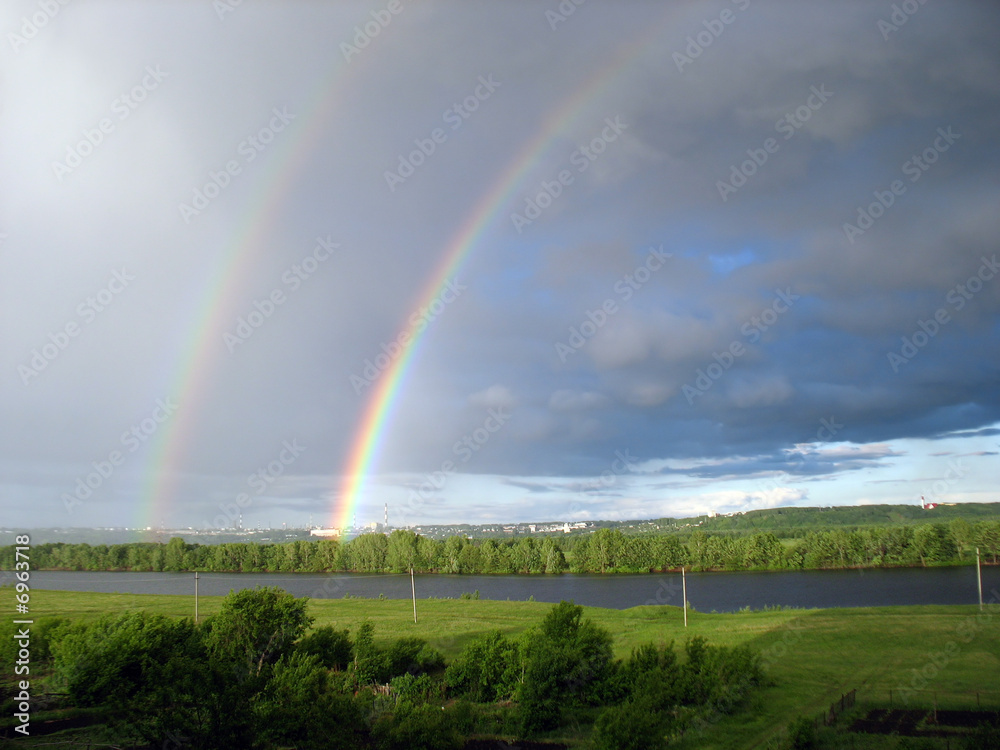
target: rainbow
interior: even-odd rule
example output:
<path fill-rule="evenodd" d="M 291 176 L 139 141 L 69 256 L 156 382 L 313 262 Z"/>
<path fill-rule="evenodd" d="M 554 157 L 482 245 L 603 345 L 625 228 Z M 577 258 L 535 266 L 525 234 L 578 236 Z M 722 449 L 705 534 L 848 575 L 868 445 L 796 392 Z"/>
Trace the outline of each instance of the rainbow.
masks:
<path fill-rule="evenodd" d="M 652 24 L 640 37 L 621 48 L 613 61 L 560 102 L 543 121 L 542 125 L 509 163 L 448 242 L 443 256 L 418 297 L 417 309 L 428 307 L 441 293 L 511 199 L 525 177 L 558 135 L 634 61 L 639 58 L 663 28 L 661 24 Z M 390 415 L 401 395 L 406 377 L 421 342 L 432 325 L 419 330 L 409 322 L 405 330 L 411 342 L 380 376 L 365 407 L 349 451 L 346 470 L 333 497 L 334 505 L 329 525 L 344 530 L 353 526 L 352 519 L 361 503 L 365 482 L 377 458 Z"/>
<path fill-rule="evenodd" d="M 245 215 L 253 217 L 233 238 L 195 298 L 199 301 L 183 330 L 191 333 L 182 339 L 181 353 L 165 394 L 175 397 L 179 410 L 150 442 L 134 525 L 141 530 L 164 522 L 175 490 L 189 435 L 193 434 L 200 407 L 206 397 L 222 348 L 219 334 L 230 322 L 230 311 L 243 301 L 235 280 L 245 277 L 257 253 L 265 244 L 294 181 L 316 146 L 329 137 L 327 126 L 337 112 L 349 85 L 357 79 L 356 74 L 372 55 L 371 51 L 349 67 L 338 62 L 321 80 L 307 108 L 299 116 L 287 138 L 276 139 L 268 154 L 264 174 L 255 179 L 259 187 L 248 203 Z M 609 64 L 559 103 L 478 202 L 446 246 L 443 257 L 418 296 L 418 308 L 428 306 L 440 294 L 553 140 L 642 53 L 651 45 L 672 13 L 668 10 L 660 24 L 650 24 L 638 38 L 622 46 Z M 366 480 L 376 460 L 388 420 L 422 339 L 430 325 L 418 337 L 410 326 L 411 343 L 380 377 L 366 404 L 349 449 L 345 471 L 331 495 L 333 527 L 345 528 L 359 506 Z"/>
<path fill-rule="evenodd" d="M 214 272 L 202 286 L 189 324 L 182 328 L 191 332 L 167 392 L 176 395 L 177 412 L 151 443 L 135 526 L 141 530 L 163 523 L 174 493 L 188 435 L 195 429 L 195 418 L 207 393 L 222 345 L 221 331 L 228 328 L 230 311 L 244 301 L 234 280 L 243 278 L 259 250 L 263 247 L 298 174 L 317 146 L 330 136 L 327 126 L 336 113 L 350 83 L 355 79 L 348 76 L 346 64 L 338 62 L 321 80 L 303 113 L 293 112 L 299 125 L 292 122 L 291 131 L 278 134 L 260 161 L 265 163 L 263 175 L 255 175 L 257 189 L 248 202 L 245 215 L 253 217 L 234 237 L 222 254 Z"/>

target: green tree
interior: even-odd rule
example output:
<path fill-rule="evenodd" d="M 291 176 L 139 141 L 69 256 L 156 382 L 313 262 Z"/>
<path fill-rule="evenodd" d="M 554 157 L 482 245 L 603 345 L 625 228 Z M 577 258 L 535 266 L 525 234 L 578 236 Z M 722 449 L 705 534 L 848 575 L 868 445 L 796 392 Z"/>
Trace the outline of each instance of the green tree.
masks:
<path fill-rule="evenodd" d="M 348 698 L 335 692 L 331 687 L 326 669 L 316 656 L 297 651 L 275 663 L 272 676 L 265 688 L 254 699 L 253 710 L 258 738 L 266 743 L 282 746 L 292 745 L 303 750 L 352 750 L 364 744 L 365 722 L 358 707 Z"/>
<path fill-rule="evenodd" d="M 182 571 L 184 568 L 184 559 L 188 550 L 188 546 L 181 537 L 172 537 L 169 541 L 164 549 L 163 569 L 166 571 Z"/>
<path fill-rule="evenodd" d="M 793 750 L 808 750 L 815 747 L 817 740 L 815 723 L 810 718 L 800 716 L 791 723 L 788 728 L 789 742 Z"/>
<path fill-rule="evenodd" d="M 415 705 L 409 701 L 402 701 L 394 713 L 381 717 L 375 724 L 372 731 L 376 741 L 376 747 L 380 750 L 457 750 L 462 747 L 462 739 L 456 730 L 451 726 L 450 717 L 437 706 L 427 704 Z"/>
<path fill-rule="evenodd" d="M 469 543 L 464 546 L 459 555 L 459 572 L 466 574 L 480 573 L 485 572 L 483 561 L 483 557 L 479 546 Z"/>
<path fill-rule="evenodd" d="M 367 572 L 384 572 L 387 566 L 386 561 L 388 543 L 386 535 L 369 533 L 360 535 L 350 542 L 351 552 L 352 569 Z"/>
<path fill-rule="evenodd" d="M 992 562 L 996 564 L 1000 555 L 1000 521 L 982 521 L 975 525 L 973 538 L 974 544 L 980 548 L 980 554 L 983 556 L 992 556 Z"/>
<path fill-rule="evenodd" d="M 249 674 L 260 675 L 265 665 L 272 664 L 289 651 L 293 643 L 303 635 L 313 619 L 306 612 L 308 598 L 297 598 L 276 587 L 232 591 L 224 598 L 220 613 L 209 620 L 208 647 L 213 656 L 242 666 Z"/>
<path fill-rule="evenodd" d="M 448 666 L 445 675 L 446 683 L 450 689 L 476 702 L 487 703 L 513 698 L 518 688 L 522 671 L 521 655 L 516 643 L 505 636 L 498 630 L 493 630 L 473 640 L 466 646 L 461 655 Z"/>
<path fill-rule="evenodd" d="M 442 555 L 442 572 L 449 573 L 457 573 L 461 572 L 461 554 L 466 544 L 465 538 L 458 536 L 450 536 L 445 540 Z"/>
<path fill-rule="evenodd" d="M 420 566 L 428 572 L 440 570 L 442 565 L 442 556 L 444 545 L 443 543 L 424 536 L 418 536 L 418 545 L 417 554 Z"/>
<path fill-rule="evenodd" d="M 582 617 L 583 607 L 564 601 L 553 607 L 543 620 L 540 628 L 527 631 L 523 637 L 524 675 L 518 695 L 521 730 L 527 734 L 555 726 L 566 703 L 599 703 L 604 699 L 611 673 L 612 639 L 609 632 Z"/>
<path fill-rule="evenodd" d="M 974 527 L 964 518 L 958 518 L 951 521 L 948 525 L 950 535 L 960 554 L 971 543 L 974 537 Z"/>
<path fill-rule="evenodd" d="M 407 530 L 395 530 L 389 536 L 387 541 L 386 564 L 392 572 L 400 573 L 408 571 L 412 568 L 419 569 L 421 565 L 419 550 L 419 537 L 414 532 Z"/>
<path fill-rule="evenodd" d="M 922 566 L 930 563 L 950 561 L 957 556 L 957 549 L 954 542 L 949 533 L 948 529 L 943 523 L 919 525 L 914 531 L 914 545 L 920 558 Z"/>
<path fill-rule="evenodd" d="M 604 710 L 594 723 L 593 746 L 596 750 L 655 750 L 666 746 L 665 733 L 665 721 L 662 715 L 656 712 L 648 702 L 630 700 L 618 706 L 612 706 Z"/>
<path fill-rule="evenodd" d="M 354 640 L 354 656 L 355 674 L 359 684 L 373 683 L 382 680 L 388 671 L 388 660 L 385 653 L 374 644 L 374 624 L 365 619 L 358 628 Z"/>
<path fill-rule="evenodd" d="M 745 540 L 743 566 L 747 568 L 756 569 L 775 567 L 780 563 L 782 556 L 782 545 L 773 533 L 767 532 L 752 535 Z"/>
<path fill-rule="evenodd" d="M 516 573 L 541 573 L 544 565 L 540 548 L 532 537 L 523 537 L 516 542 L 511 552 L 511 560 Z"/>
<path fill-rule="evenodd" d="M 353 648 L 348 629 L 338 630 L 329 624 L 315 629 L 301 639 L 298 643 L 298 650 L 305 654 L 315 656 L 324 667 L 331 669 L 344 670 L 353 658 Z"/>
<path fill-rule="evenodd" d="M 84 706 L 106 705 L 113 708 L 109 727 L 121 737 L 158 746 L 171 736 L 183 735 L 192 748 L 253 747 L 253 733 L 249 720 L 237 709 L 246 697 L 240 686 L 214 668 L 206 653 L 200 631 L 191 620 L 175 620 L 141 611 L 105 616 L 92 623 L 80 623 L 70 628 L 54 647 L 56 669 L 75 705 Z"/>
<path fill-rule="evenodd" d="M 568 566 L 563 552 L 555 540 L 550 537 L 546 537 L 541 544 L 540 554 L 544 565 L 544 572 L 548 574 L 555 574 L 564 572 Z"/>

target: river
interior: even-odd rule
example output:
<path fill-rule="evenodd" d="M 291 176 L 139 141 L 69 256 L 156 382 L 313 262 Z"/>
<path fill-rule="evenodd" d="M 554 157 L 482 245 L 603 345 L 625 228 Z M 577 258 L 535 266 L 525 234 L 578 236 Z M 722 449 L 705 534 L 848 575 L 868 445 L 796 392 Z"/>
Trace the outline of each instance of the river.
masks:
<path fill-rule="evenodd" d="M 700 612 L 731 612 L 748 606 L 756 610 L 768 606 L 814 608 L 977 603 L 976 567 L 931 568 L 806 571 L 687 573 L 687 601 Z M 417 598 L 455 598 L 478 590 L 481 599 L 558 602 L 564 599 L 588 606 L 623 609 L 639 605 L 667 604 L 681 606 L 681 574 L 611 575 L 585 575 L 565 574 L 556 576 L 417 575 L 414 580 Z M 226 595 L 230 590 L 276 585 L 295 595 L 316 598 L 341 598 L 348 594 L 361 597 L 411 598 L 409 575 L 335 574 L 237 574 L 199 573 L 200 595 Z M 194 573 L 130 573 L 33 571 L 29 583 L 35 589 L 146 594 L 193 595 Z M 983 567 L 983 602 L 1000 601 L 1000 567 Z"/>

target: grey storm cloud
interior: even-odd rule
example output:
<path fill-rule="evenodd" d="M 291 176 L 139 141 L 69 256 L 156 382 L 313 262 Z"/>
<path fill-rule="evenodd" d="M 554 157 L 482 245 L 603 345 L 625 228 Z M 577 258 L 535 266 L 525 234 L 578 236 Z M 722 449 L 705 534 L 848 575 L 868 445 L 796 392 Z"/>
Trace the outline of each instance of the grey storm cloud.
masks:
<path fill-rule="evenodd" d="M 907 458 L 870 447 L 895 439 L 984 439 L 1000 433 L 1000 280 L 997 275 L 1000 60 L 994 38 L 1000 10 L 982 2 L 927 3 L 891 29 L 891 3 L 771 0 L 628 4 L 594 0 L 553 24 L 554 3 L 407 3 L 385 23 L 380 3 L 244 3 L 221 15 L 210 4 L 69 4 L 36 29 L 37 3 L 18 0 L 0 10 L 5 42 L 0 150 L 0 395 L 0 484 L 12 518 L 30 524 L 131 517 L 150 487 L 171 486 L 171 521 L 197 523 L 237 492 L 293 438 L 308 446 L 280 482 L 254 501 L 296 518 L 331 506 L 376 392 L 405 357 L 376 451 L 368 503 L 382 505 L 378 491 L 408 493 L 451 462 L 456 473 L 494 477 L 525 496 L 503 508 L 471 498 L 451 515 L 496 519 L 531 512 L 530 496 L 607 496 L 586 513 L 624 513 L 635 501 L 625 479 L 607 490 L 593 483 L 623 449 L 644 459 L 709 459 L 687 475 L 703 483 L 781 471 L 813 479 L 887 467 Z M 59 498 L 116 450 L 124 459 L 80 516 L 64 519 Z M 795 445 L 816 443 L 819 422 L 832 416 L 843 426 L 834 438 L 858 449 L 838 456 L 821 447 L 790 457 Z M 122 437 L 169 397 L 179 409 L 131 451 Z M 428 295 L 456 247 L 463 258 L 447 275 L 462 293 L 428 310 Z M 534 201 L 539 215 L 524 227 L 510 219 Z M 414 319 L 425 321 L 415 345 L 399 343 Z M 481 430 L 497 408 L 510 416 L 496 432 Z M 717 504 L 753 502 L 752 494 L 719 496 Z M 465 458 L 462 440 L 487 434 Z"/>

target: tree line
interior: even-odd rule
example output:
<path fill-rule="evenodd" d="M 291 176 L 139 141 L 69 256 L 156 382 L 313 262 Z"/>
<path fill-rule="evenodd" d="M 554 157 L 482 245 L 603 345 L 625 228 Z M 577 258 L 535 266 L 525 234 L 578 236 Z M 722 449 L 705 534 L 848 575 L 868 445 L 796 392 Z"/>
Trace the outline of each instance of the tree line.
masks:
<path fill-rule="evenodd" d="M 329 539 L 278 544 L 228 543 L 213 545 L 188 544 L 178 536 L 165 543 L 139 543 L 104 545 L 54 543 L 32 546 L 32 560 L 34 569 L 98 571 L 315 572 L 403 573 L 411 570 L 424 573 L 487 574 L 630 573 L 663 572 L 685 566 L 692 570 L 743 570 L 921 566 L 967 563 L 978 546 L 986 563 L 1000 561 L 1000 521 L 968 522 L 961 518 L 946 524 L 932 523 L 915 526 L 877 526 L 809 532 L 796 539 L 780 539 L 769 531 L 738 536 L 697 531 L 686 535 L 624 535 L 620 530 L 603 528 L 591 534 L 566 537 L 521 537 L 510 540 L 471 540 L 457 535 L 438 541 L 401 529 L 387 535 L 368 532 L 348 541 Z M 0 548 L 0 568 L 14 569 L 14 546 Z"/>

